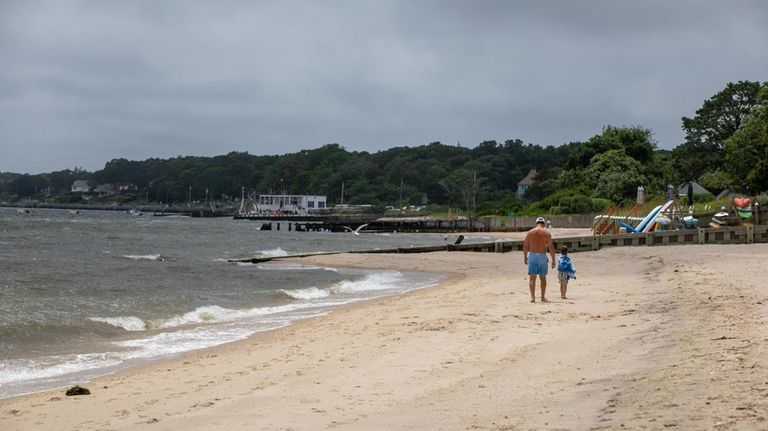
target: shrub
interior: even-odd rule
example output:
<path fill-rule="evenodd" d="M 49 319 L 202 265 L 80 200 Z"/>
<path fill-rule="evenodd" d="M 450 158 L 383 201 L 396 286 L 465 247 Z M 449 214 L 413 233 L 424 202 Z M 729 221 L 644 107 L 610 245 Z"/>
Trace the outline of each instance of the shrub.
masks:
<path fill-rule="evenodd" d="M 595 212 L 600 212 L 604 210 L 609 206 L 612 205 L 612 201 L 608 199 L 602 198 L 593 198 L 591 199 L 592 203 L 592 211 Z"/>
<path fill-rule="evenodd" d="M 559 200 L 558 209 L 560 214 L 581 214 L 593 212 L 593 206 L 592 199 L 581 194 L 577 194 L 569 197 L 564 197 Z"/>

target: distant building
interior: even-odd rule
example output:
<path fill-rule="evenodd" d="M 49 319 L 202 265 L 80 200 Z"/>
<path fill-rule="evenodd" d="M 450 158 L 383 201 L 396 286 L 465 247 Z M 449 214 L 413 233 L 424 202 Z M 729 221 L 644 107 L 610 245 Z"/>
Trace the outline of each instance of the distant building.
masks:
<path fill-rule="evenodd" d="M 94 191 L 98 193 L 100 197 L 101 196 L 109 196 L 115 194 L 114 190 L 113 185 L 109 183 L 104 183 L 106 184 L 100 184 L 95 187 Z"/>
<path fill-rule="evenodd" d="M 118 192 L 127 191 L 133 191 L 138 190 L 138 186 L 131 182 L 120 182 L 115 184 L 114 189 L 114 190 Z"/>
<path fill-rule="evenodd" d="M 71 187 L 71 192 L 89 192 L 94 188 L 94 183 L 90 181 L 84 180 L 75 180 Z"/>
<path fill-rule="evenodd" d="M 711 194 L 711 192 L 706 189 L 695 181 L 691 181 L 692 188 L 693 194 Z M 686 182 L 678 186 L 677 191 L 678 189 L 678 197 L 683 197 L 687 196 L 689 182 Z"/>
<path fill-rule="evenodd" d="M 259 213 L 264 214 L 299 215 L 304 215 L 320 209 L 325 209 L 327 206 L 326 196 L 310 195 L 259 195 L 258 208 Z"/>
<path fill-rule="evenodd" d="M 516 193 L 517 197 L 523 197 L 525 193 L 531 185 L 533 185 L 537 173 L 535 169 L 531 169 L 527 175 L 522 180 L 517 183 L 517 191 Z"/>

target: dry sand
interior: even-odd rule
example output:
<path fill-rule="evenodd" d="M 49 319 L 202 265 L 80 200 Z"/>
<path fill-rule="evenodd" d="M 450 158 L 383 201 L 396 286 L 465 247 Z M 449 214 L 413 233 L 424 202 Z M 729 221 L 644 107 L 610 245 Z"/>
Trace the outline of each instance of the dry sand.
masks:
<path fill-rule="evenodd" d="M 548 303 L 530 304 L 522 253 L 440 252 L 427 254 L 318 256 L 300 261 L 327 265 L 445 272 L 449 276 L 439 285 L 399 296 L 353 306 L 244 341 L 85 383 L 92 392 L 91 396 L 65 397 L 62 390 L 0 400 L 0 429 L 5 430 L 319 430 L 439 430 L 744 429 L 768 429 L 768 289 L 765 285 L 767 244 L 615 248 L 572 254 L 578 277 L 569 287 L 569 300 L 561 300 L 551 277 Z"/>

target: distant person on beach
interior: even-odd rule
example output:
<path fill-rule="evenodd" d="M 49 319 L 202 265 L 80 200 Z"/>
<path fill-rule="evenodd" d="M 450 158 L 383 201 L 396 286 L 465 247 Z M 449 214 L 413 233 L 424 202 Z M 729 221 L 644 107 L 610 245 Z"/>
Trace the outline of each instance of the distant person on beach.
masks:
<path fill-rule="evenodd" d="M 546 230 L 546 220 L 542 217 L 536 218 L 536 226 L 527 233 L 523 244 L 524 262 L 528 266 L 529 282 L 529 286 L 531 297 L 531 302 L 535 302 L 535 290 L 536 276 L 540 278 L 541 302 L 547 302 L 545 295 L 547 283 L 548 263 L 555 269 L 555 257 L 554 253 L 555 249 L 550 232 Z M 551 257 L 551 263 L 547 258 L 546 253 L 549 252 Z"/>
<path fill-rule="evenodd" d="M 568 255 L 568 246 L 563 245 L 560 250 L 560 256 L 558 257 L 557 264 L 558 278 L 560 285 L 561 299 L 567 299 L 566 295 L 568 280 L 572 278 L 575 279 L 575 274 L 576 272 Z"/>

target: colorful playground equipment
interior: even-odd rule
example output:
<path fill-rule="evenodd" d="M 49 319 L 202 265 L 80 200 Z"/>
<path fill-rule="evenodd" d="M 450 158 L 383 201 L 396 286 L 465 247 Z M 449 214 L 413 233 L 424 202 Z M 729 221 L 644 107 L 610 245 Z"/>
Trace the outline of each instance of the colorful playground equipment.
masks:
<path fill-rule="evenodd" d="M 692 208 L 687 214 L 683 215 L 680 207 L 676 200 L 669 200 L 664 203 L 654 206 L 649 212 L 647 206 L 635 205 L 628 210 L 615 206 L 609 207 L 601 214 L 594 218 L 592 228 L 594 235 L 614 234 L 623 232 L 630 233 L 644 233 L 664 230 L 687 229 L 695 229 L 699 227 L 699 221 L 693 214 Z M 753 205 L 750 197 L 737 197 L 732 200 L 733 207 L 730 212 L 724 205 L 716 213 L 708 212 L 709 206 L 704 207 L 705 212 L 698 216 L 705 217 L 706 227 L 719 228 L 728 226 L 749 225 L 753 224 L 753 214 L 757 207 Z M 636 214 L 646 214 L 640 217 Z"/>
<path fill-rule="evenodd" d="M 624 232 L 629 233 L 644 233 L 665 230 L 684 228 L 698 228 L 698 220 L 690 213 L 686 216 L 682 215 L 680 207 L 675 200 L 669 200 L 664 203 L 654 207 L 643 217 L 634 216 L 643 208 L 639 205 L 633 206 L 625 216 L 620 216 L 621 208 L 617 207 L 610 207 L 600 215 L 595 217 L 592 230 L 594 235 L 600 235 Z"/>

